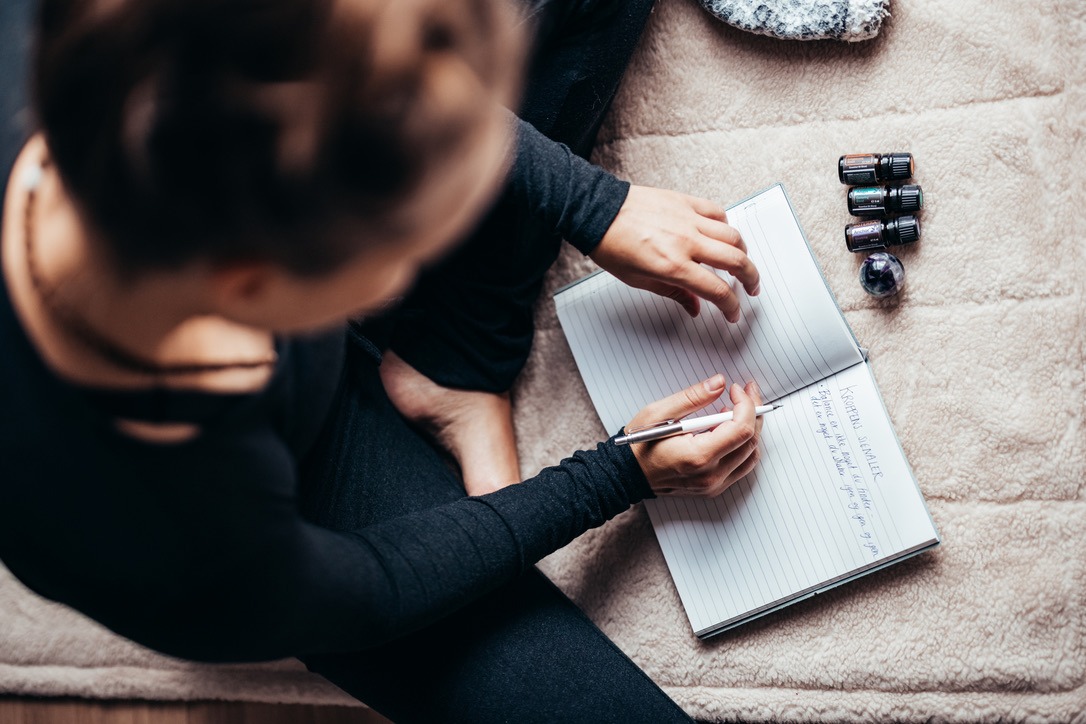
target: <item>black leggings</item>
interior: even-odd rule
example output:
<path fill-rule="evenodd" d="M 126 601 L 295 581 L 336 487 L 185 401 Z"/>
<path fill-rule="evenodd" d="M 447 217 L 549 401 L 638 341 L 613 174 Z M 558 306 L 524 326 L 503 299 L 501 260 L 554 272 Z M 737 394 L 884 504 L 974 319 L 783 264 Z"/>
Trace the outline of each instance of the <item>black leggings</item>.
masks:
<path fill-rule="evenodd" d="M 520 578 L 422 630 L 372 649 L 356 653 L 301 656 L 306 666 L 395 722 L 518 722 L 690 722 L 689 718 L 545 576 L 534 568 Z M 327 484 L 303 489 L 304 515 L 329 528 L 348 530 L 458 499 L 466 495 L 458 475 L 442 454 L 403 420 L 383 391 L 372 346 L 358 338 L 348 352 L 348 382 L 338 409 L 334 435 L 325 435 L 313 459 L 322 461 L 323 471 L 309 470 L 306 478 L 325 477 Z"/>
<path fill-rule="evenodd" d="M 377 648 L 354 654 L 302 656 L 306 666 L 396 722 L 690 722 L 689 718 L 567 598 L 536 569 L 423 630 Z M 307 470 L 302 506 L 306 516 L 325 527 L 347 530 L 462 498 L 465 493 L 457 473 L 441 452 L 402 419 L 386 397 L 378 375 L 376 351 L 361 338 L 349 352 L 347 383 L 332 433 L 310 459 L 326 461 L 322 470 Z M 521 116 L 583 156 L 587 154 L 651 8 L 652 0 L 590 2 L 537 0 L 531 4 L 540 37 Z M 497 209 L 478 231 L 461 263 L 485 264 L 487 244 L 502 244 L 508 252 L 510 228 L 523 229 Z M 516 273 L 534 289 L 557 252 L 558 240 L 537 237 L 518 241 L 531 253 Z"/>

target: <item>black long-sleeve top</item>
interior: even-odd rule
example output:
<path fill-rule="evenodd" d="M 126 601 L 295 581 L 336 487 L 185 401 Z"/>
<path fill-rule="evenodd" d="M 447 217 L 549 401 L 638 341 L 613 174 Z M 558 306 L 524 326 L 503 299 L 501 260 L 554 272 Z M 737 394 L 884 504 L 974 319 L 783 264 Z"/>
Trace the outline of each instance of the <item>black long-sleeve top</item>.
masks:
<path fill-rule="evenodd" d="M 168 654 L 207 661 L 257 660 L 309 653 L 365 649 L 419 628 L 516 576 L 532 563 L 651 493 L 630 451 L 609 441 L 579 453 L 520 484 L 484 496 L 470 497 L 354 531 L 337 532 L 308 523 L 298 512 L 298 463 L 316 437 L 341 381 L 327 373 L 329 363 L 342 358 L 344 334 L 280 343 L 280 363 L 271 384 L 259 394 L 228 396 L 97 392 L 65 384 L 45 368 L 19 327 L 6 294 L 0 298 L 0 410 L 0 560 L 32 590 L 81 611 L 128 638 Z M 156 408 L 169 420 L 198 411 L 205 428 L 200 438 L 180 445 L 152 445 L 130 439 L 113 427 L 114 414 Z"/>
<path fill-rule="evenodd" d="M 259 660 L 306 653 L 355 650 L 372 646 L 421 627 L 513 577 L 544 556 L 651 493 L 630 451 L 609 441 L 574 456 L 522 483 L 485 496 L 468 498 L 358 530 L 338 533 L 306 522 L 298 512 L 298 462 L 313 443 L 342 381 L 327 366 L 343 359 L 344 334 L 282 343 L 275 377 L 265 391 L 250 395 L 104 393 L 65 384 L 45 368 L 19 326 L 6 294 L 0 298 L 0 410 L 0 560 L 33 591 L 72 606 L 134 641 L 173 655 L 200 660 Z M 202 419 L 203 435 L 182 445 L 156 445 L 136 441 L 115 430 L 113 417 L 133 410 L 150 417 Z"/>
<path fill-rule="evenodd" d="M 608 442 L 578 453 L 521 484 L 485 496 L 471 497 L 355 531 L 336 532 L 308 523 L 298 512 L 299 463 L 316 440 L 343 382 L 345 340 L 354 330 L 279 342 L 279 364 L 267 389 L 251 395 L 99 392 L 62 382 L 44 365 L 19 324 L 5 287 L 0 292 L 0 559 L 28 588 L 83 612 L 124 636 L 166 653 L 202 661 L 255 660 L 319 652 L 358 650 L 415 630 L 511 579 L 531 564 L 652 493 L 630 450 Z M 523 126 L 510 191 L 534 215 L 587 251 L 597 243 L 624 199 L 627 186 Z M 148 444 L 127 437 L 114 428 L 118 417 L 199 421 L 202 435 L 177 446 Z M 6 170 L 17 152 L 8 141 L 0 151 Z M 4 88 L 6 108 L 21 108 Z"/>

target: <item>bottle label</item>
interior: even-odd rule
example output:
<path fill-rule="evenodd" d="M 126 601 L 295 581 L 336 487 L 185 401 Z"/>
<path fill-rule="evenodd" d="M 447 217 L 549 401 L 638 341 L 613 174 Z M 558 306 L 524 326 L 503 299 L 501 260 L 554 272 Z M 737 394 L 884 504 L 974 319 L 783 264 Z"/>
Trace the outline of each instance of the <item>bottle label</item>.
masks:
<path fill-rule="evenodd" d="M 872 184 L 877 182 L 876 171 L 878 160 L 873 154 L 853 154 L 842 156 L 842 173 L 845 183 L 851 185 Z"/>
<path fill-rule="evenodd" d="M 849 225 L 846 229 L 846 235 L 849 251 L 858 252 L 885 247 L 885 243 L 883 235 L 883 223 L 878 220 Z"/>
<path fill-rule="evenodd" d="M 883 192 L 881 188 L 877 187 L 854 188 L 850 193 L 854 211 L 875 211 L 880 212 L 885 211 L 885 207 L 883 203 Z"/>

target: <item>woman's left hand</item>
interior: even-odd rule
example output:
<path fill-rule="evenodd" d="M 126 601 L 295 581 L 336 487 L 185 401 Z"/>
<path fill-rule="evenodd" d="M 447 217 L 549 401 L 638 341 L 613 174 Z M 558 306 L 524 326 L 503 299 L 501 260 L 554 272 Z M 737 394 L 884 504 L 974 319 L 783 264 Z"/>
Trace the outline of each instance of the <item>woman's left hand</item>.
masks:
<path fill-rule="evenodd" d="M 759 294 L 759 274 L 738 231 L 728 224 L 725 209 L 710 201 L 668 190 L 633 185 L 624 204 L 600 243 L 589 256 L 600 266 L 627 284 L 668 297 L 680 303 L 693 318 L 700 312 L 700 297 L 716 305 L 730 322 L 738 322 L 740 314 L 739 298 L 726 282 L 701 264 L 729 272 L 741 282 L 747 293 L 753 296 Z"/>

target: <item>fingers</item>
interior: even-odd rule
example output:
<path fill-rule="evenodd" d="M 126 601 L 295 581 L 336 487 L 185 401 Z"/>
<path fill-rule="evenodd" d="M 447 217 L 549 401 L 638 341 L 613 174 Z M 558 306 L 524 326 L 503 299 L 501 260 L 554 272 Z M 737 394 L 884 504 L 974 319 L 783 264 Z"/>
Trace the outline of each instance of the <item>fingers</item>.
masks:
<path fill-rule="evenodd" d="M 697 317 L 700 312 L 700 299 L 692 293 L 678 287 L 672 287 L 669 291 L 665 291 L 662 295 L 679 303 L 692 318 Z"/>
<path fill-rule="evenodd" d="M 684 287 L 718 307 L 728 321 L 733 323 L 738 322 L 740 315 L 740 306 L 739 299 L 729 285 L 715 273 L 696 263 L 691 263 L 682 268 L 678 280 Z"/>
<path fill-rule="evenodd" d="M 738 322 L 740 315 L 739 301 L 730 285 L 707 267 L 722 270 L 734 276 L 752 297 L 759 292 L 760 278 L 757 269 L 747 254 L 747 247 L 739 232 L 727 223 L 727 212 L 716 203 L 676 192 L 634 185 L 618 214 L 591 256 L 599 265 L 627 284 L 652 291 L 675 300 L 693 317 L 700 311 L 699 297 L 719 307 L 729 321 Z"/>
<path fill-rule="evenodd" d="M 679 303 L 684 309 L 690 317 L 697 317 L 700 312 L 700 301 L 699 297 L 691 292 L 680 287 L 656 281 L 647 281 L 642 286 L 645 290 L 673 300 Z"/>
<path fill-rule="evenodd" d="M 726 270 L 738 279 L 742 283 L 748 294 L 755 296 L 760 289 L 760 275 L 755 265 L 745 251 L 733 246 L 712 241 L 705 241 L 699 245 L 696 254 L 696 261 L 708 264 L 714 268 Z"/>
<path fill-rule="evenodd" d="M 749 399 L 753 421 L 753 434 L 736 448 L 723 456 L 717 473 L 719 482 L 716 488 L 707 491 L 707 495 L 718 495 L 736 482 L 752 472 L 760 458 L 760 439 L 763 417 L 753 416 L 753 408 L 761 403 L 761 396 L 756 383 L 751 381 L 742 390 Z M 738 436 L 732 441 L 737 441 L 750 432 L 748 428 L 738 432 Z M 732 395 L 734 401 L 738 395 L 739 386 L 733 384 Z M 743 405 L 737 402 L 736 411 Z M 734 412 L 737 418 L 740 413 Z"/>
<path fill-rule="evenodd" d="M 689 495 L 708 497 L 717 496 L 738 480 L 750 474 L 759 460 L 761 420 L 755 416 L 754 411 L 761 398 L 757 385 L 752 382 L 743 387 L 737 384 L 731 385 L 730 398 L 734 404 L 733 419 L 706 433 L 680 436 L 655 442 L 636 443 L 634 451 L 657 495 Z M 651 411 L 653 421 L 678 416 L 685 410 L 690 410 L 721 391 L 709 393 L 708 389 L 723 381 L 717 377 L 699 385 L 657 403 L 658 407 Z"/>
<path fill-rule="evenodd" d="M 635 417 L 635 421 L 631 422 L 632 427 L 653 423 L 669 419 L 679 419 L 716 401 L 725 390 L 725 379 L 720 373 L 706 380 L 691 386 L 670 396 L 649 404 Z"/>
<path fill-rule="evenodd" d="M 755 381 L 751 381 L 743 388 L 751 398 L 755 407 L 760 406 L 763 402 L 759 387 Z M 755 431 L 756 437 L 760 437 L 764 421 L 764 416 L 756 416 L 755 421 Z"/>
<path fill-rule="evenodd" d="M 716 494 L 720 493 L 752 472 L 760 459 L 760 449 L 756 441 L 751 441 L 745 448 L 722 461 L 724 473 L 720 489 Z"/>
<path fill-rule="evenodd" d="M 709 200 L 697 197 L 690 196 L 689 198 L 692 207 L 696 212 L 705 217 L 727 223 L 727 215 L 725 210 L 717 204 Z"/>
<path fill-rule="evenodd" d="M 745 242 L 737 229 L 725 223 L 703 217 L 696 225 L 699 232 L 710 239 L 723 242 L 741 250 L 744 254 L 748 252 Z"/>
<path fill-rule="evenodd" d="M 752 380 L 744 386 L 744 390 L 753 401 L 756 407 L 761 405 L 763 401 L 760 390 L 760 388 L 756 382 Z"/>
<path fill-rule="evenodd" d="M 719 425 L 711 431 L 694 436 L 692 440 L 704 454 L 718 460 L 738 450 L 747 443 L 757 439 L 756 417 L 754 413 L 755 403 L 753 399 L 744 388 L 737 384 L 732 384 L 729 396 L 734 404 L 732 422 Z"/>
<path fill-rule="evenodd" d="M 692 208 L 702 217 L 697 223 L 697 229 L 704 236 L 714 241 L 719 241 L 743 253 L 738 255 L 732 250 L 710 242 L 701 244 L 696 261 L 727 271 L 732 274 L 742 283 L 748 294 L 755 296 L 760 292 L 758 271 L 747 255 L 747 247 L 738 230 L 727 223 L 727 215 L 724 209 L 711 201 L 694 197 L 689 197 Z"/>

